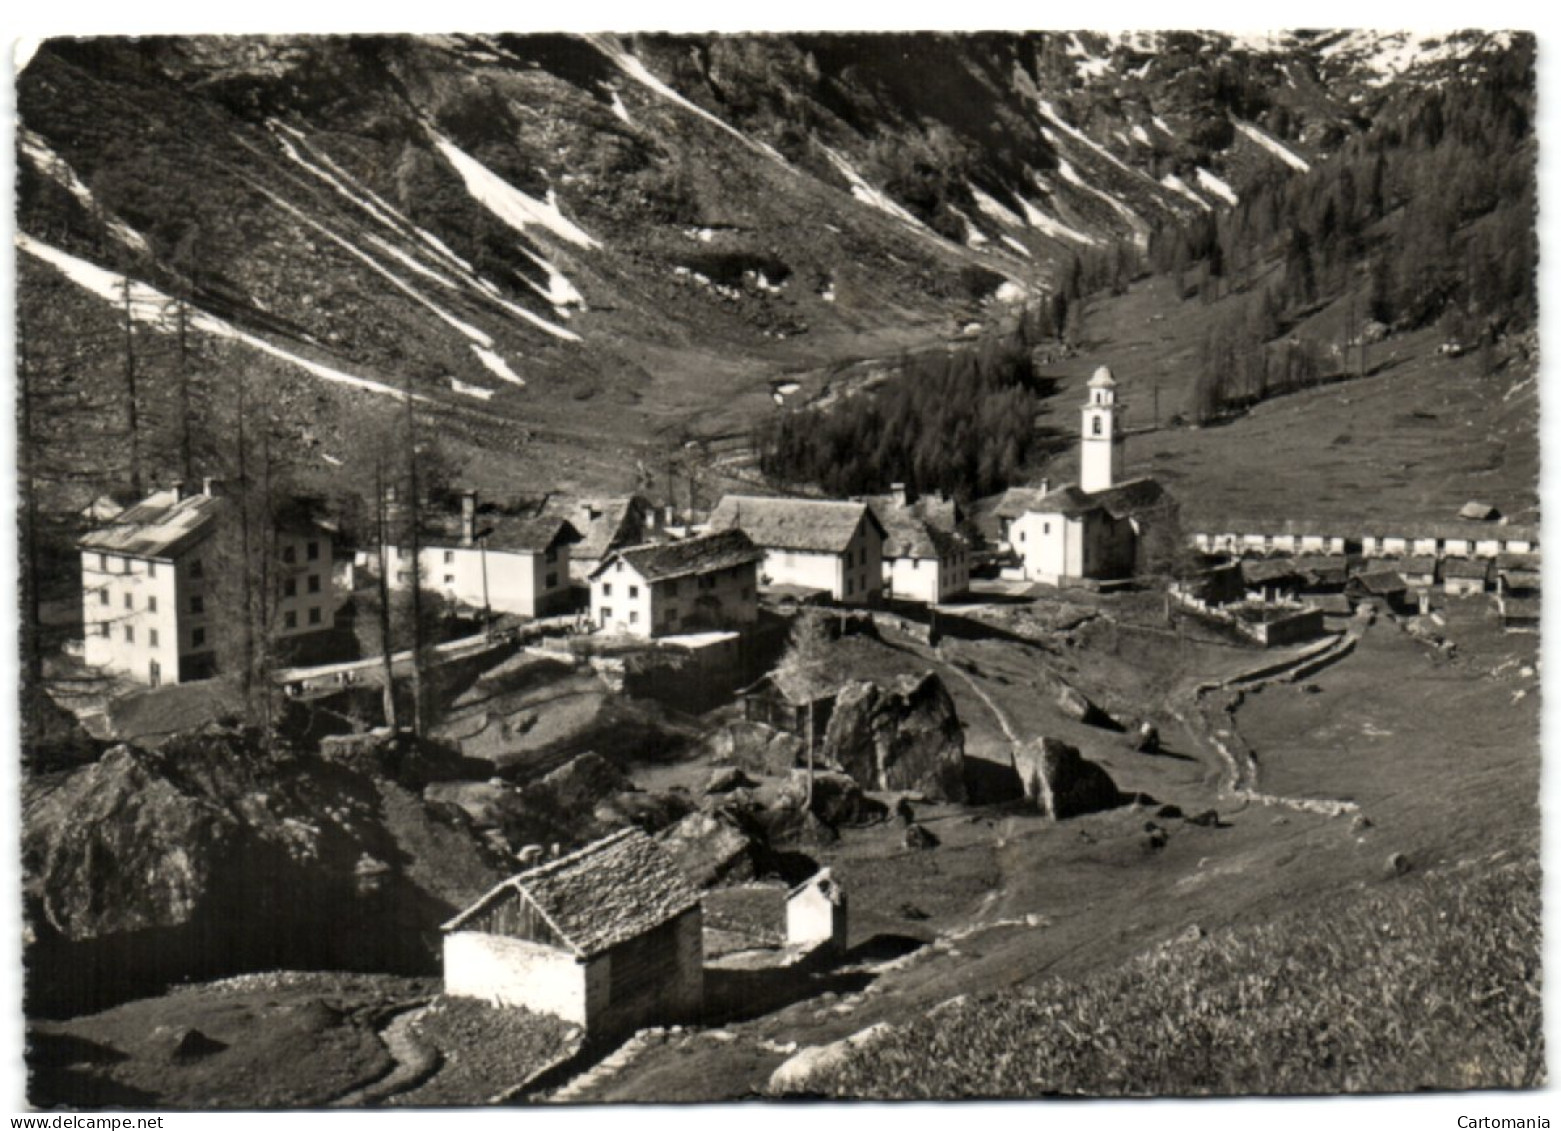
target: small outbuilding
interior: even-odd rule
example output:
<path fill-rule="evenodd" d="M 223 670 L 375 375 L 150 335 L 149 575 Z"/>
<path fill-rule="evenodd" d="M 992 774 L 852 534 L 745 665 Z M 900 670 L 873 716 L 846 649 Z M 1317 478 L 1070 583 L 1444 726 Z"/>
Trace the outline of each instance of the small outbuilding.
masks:
<path fill-rule="evenodd" d="M 787 942 L 811 947 L 830 946 L 836 954 L 846 951 L 848 928 L 848 910 L 845 890 L 829 869 L 825 867 L 789 892 L 786 904 L 787 926 Z"/>
<path fill-rule="evenodd" d="M 703 1001 L 703 916 L 699 894 L 663 847 L 633 827 L 503 881 L 443 927 L 445 993 L 549 1013 L 580 1025 L 591 1036 L 622 1034 L 646 1026 L 689 1021 L 698 1015 Z"/>

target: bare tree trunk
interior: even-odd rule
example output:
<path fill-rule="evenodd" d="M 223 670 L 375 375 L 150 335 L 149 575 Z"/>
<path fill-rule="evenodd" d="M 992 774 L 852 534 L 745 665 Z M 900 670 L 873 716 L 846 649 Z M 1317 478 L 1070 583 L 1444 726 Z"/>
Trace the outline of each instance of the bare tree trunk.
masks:
<path fill-rule="evenodd" d="M 26 681 L 36 687 L 41 684 L 43 673 L 42 653 L 41 606 L 39 591 L 39 561 L 37 539 L 36 491 L 31 382 L 32 374 L 24 329 L 19 325 L 17 345 L 19 396 L 19 414 L 17 444 L 18 469 L 23 511 L 22 539 L 23 543 L 23 650 Z"/>
<path fill-rule="evenodd" d="M 425 714 L 423 668 L 423 610 L 420 557 L 420 510 L 416 418 L 410 386 L 406 394 L 408 493 L 407 506 L 410 517 L 408 531 L 411 565 L 411 610 L 412 632 L 411 667 L 412 693 L 412 727 L 414 735 L 421 737 L 424 732 Z"/>
<path fill-rule="evenodd" d="M 380 567 L 377 586 L 379 599 L 378 606 L 384 686 L 383 693 L 383 709 L 386 723 L 394 733 L 398 726 L 394 689 L 392 625 L 389 577 L 390 564 L 387 545 L 388 509 L 385 495 L 384 468 L 384 455 L 382 451 L 376 455 L 375 470 L 375 502 L 377 549 Z"/>
<path fill-rule="evenodd" d="M 126 420 L 130 446 L 130 488 L 138 500 L 142 493 L 142 471 L 141 466 L 137 392 L 131 299 L 132 283 L 128 275 L 122 281 L 124 325 L 124 368 Z"/>

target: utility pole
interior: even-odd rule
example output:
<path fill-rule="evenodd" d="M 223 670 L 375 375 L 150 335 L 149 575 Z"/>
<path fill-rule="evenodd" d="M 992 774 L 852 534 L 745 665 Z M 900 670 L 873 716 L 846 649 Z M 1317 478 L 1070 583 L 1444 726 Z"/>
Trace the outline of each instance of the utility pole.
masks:
<path fill-rule="evenodd" d="M 380 630 L 383 679 L 383 708 L 386 724 L 394 735 L 398 722 L 395 699 L 391 604 L 389 573 L 391 565 L 388 553 L 389 502 L 386 496 L 385 469 L 385 450 L 382 445 L 375 455 L 375 476 L 374 480 L 376 531 L 379 566 L 377 587 L 379 599 L 378 617 Z"/>

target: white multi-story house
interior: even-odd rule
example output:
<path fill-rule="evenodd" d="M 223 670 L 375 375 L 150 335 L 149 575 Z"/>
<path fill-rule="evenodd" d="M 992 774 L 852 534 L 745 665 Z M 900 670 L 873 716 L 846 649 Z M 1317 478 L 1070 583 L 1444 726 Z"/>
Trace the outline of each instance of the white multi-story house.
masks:
<path fill-rule="evenodd" d="M 219 636 L 226 607 L 238 600 L 236 545 L 223 546 L 214 537 L 231 513 L 231 504 L 208 478 L 200 491 L 178 484 L 136 503 L 81 539 L 85 663 L 150 686 L 208 678 L 218 669 Z M 272 633 L 283 645 L 333 628 L 341 598 L 333 582 L 333 531 L 310 501 L 300 499 L 283 508 L 270 542 L 277 558 L 265 572 L 271 584 Z"/>
<path fill-rule="evenodd" d="M 883 584 L 883 544 L 886 534 L 883 524 L 867 503 L 727 495 L 712 512 L 707 527 L 712 531 L 741 528 L 764 553 L 761 586 L 793 586 L 828 593 L 835 601 L 847 604 L 865 604 L 879 597 Z"/>
<path fill-rule="evenodd" d="M 623 548 L 610 552 L 591 574 L 591 620 L 602 631 L 651 638 L 708 631 L 741 630 L 757 621 L 758 566 L 765 556 L 742 530 L 732 529 L 679 541 Z"/>
<path fill-rule="evenodd" d="M 576 528 L 562 517 L 513 512 L 491 503 L 479 505 L 476 491 L 463 493 L 458 512 L 428 510 L 420 516 L 419 577 L 421 589 L 441 593 L 455 603 L 500 614 L 538 617 L 568 612 L 571 602 L 570 573 L 570 546 L 581 538 Z M 404 588 L 412 583 L 411 547 L 387 545 L 391 588 Z"/>

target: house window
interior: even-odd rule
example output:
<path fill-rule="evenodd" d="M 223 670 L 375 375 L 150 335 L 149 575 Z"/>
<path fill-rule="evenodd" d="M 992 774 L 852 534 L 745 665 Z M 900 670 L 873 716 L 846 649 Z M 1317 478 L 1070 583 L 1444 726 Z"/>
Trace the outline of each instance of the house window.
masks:
<path fill-rule="evenodd" d="M 545 587 L 549 589 L 555 588 L 558 583 L 558 575 L 555 573 L 550 573 L 546 575 L 545 583 Z"/>
<path fill-rule="evenodd" d="M 443 584 L 448 588 L 454 588 L 455 584 L 455 578 L 453 574 L 445 574 L 443 578 Z M 317 592 L 317 586 L 315 589 L 311 590 Z"/>
<path fill-rule="evenodd" d="M 1092 419 L 1092 434 L 1097 436 L 1102 434 L 1102 426 L 1103 422 L 1101 417 L 1097 415 Z"/>
<path fill-rule="evenodd" d="M 110 636 L 111 626 L 109 622 L 105 621 L 99 625 L 99 636 L 106 638 Z"/>
<path fill-rule="evenodd" d="M 192 580 L 197 580 L 203 578 L 204 574 L 202 560 L 196 559 L 190 563 L 189 571 L 189 575 Z"/>
<path fill-rule="evenodd" d="M 853 593 L 853 580 L 849 578 L 846 581 L 846 587 L 845 591 L 847 596 L 851 596 Z"/>
<path fill-rule="evenodd" d="M 156 613 L 158 606 L 156 596 L 149 596 L 148 601 L 148 611 Z"/>
<path fill-rule="evenodd" d="M 283 592 L 285 598 L 292 598 L 296 597 L 297 593 L 296 579 L 289 578 L 284 581 Z"/>
<path fill-rule="evenodd" d="M 121 562 L 122 567 L 121 572 L 126 575 L 133 573 L 133 567 L 131 559 L 122 557 Z"/>
<path fill-rule="evenodd" d="M 624 567 L 623 563 L 621 560 L 616 563 L 615 568 L 616 571 L 621 572 Z"/>
<path fill-rule="evenodd" d="M 154 648 L 159 646 L 159 633 L 157 629 L 149 629 L 149 645 Z"/>
<path fill-rule="evenodd" d="M 921 563 L 919 559 L 913 559 L 912 564 L 913 569 L 918 571 Z"/>
<path fill-rule="evenodd" d="M 455 557 L 453 550 L 445 550 L 443 553 L 443 564 L 453 564 Z"/>
<path fill-rule="evenodd" d="M 192 647 L 199 648 L 205 645 L 206 631 L 203 627 L 197 627 L 192 630 L 191 639 Z"/>
<path fill-rule="evenodd" d="M 161 678 L 161 671 L 159 662 L 153 659 L 149 666 L 149 685 L 154 688 L 160 686 Z"/>
<path fill-rule="evenodd" d="M 604 606 L 601 610 L 602 621 L 604 624 L 612 618 L 612 608 Z"/>
<path fill-rule="evenodd" d="M 312 594 L 318 594 L 321 590 L 321 579 L 319 574 L 312 574 L 308 576 L 307 591 Z M 447 577 L 447 583 L 452 579 Z"/>
<path fill-rule="evenodd" d="M 1019 540 L 1021 543 L 1025 541 L 1026 537 L 1025 533 L 1022 529 L 1019 534 Z M 1049 531 L 1049 526 L 1047 528 Z"/>
<path fill-rule="evenodd" d="M 309 608 L 308 613 L 308 622 L 312 625 L 317 625 L 322 623 L 322 610 L 318 606 Z"/>
<path fill-rule="evenodd" d="M 639 587 L 636 585 L 629 585 L 628 597 L 632 600 L 638 598 L 639 594 Z"/>
<path fill-rule="evenodd" d="M 134 626 L 126 625 L 125 628 L 125 640 L 129 643 L 134 643 L 135 639 L 134 630 Z"/>
<path fill-rule="evenodd" d="M 320 545 L 318 541 L 309 541 L 306 547 L 306 554 L 307 560 L 312 561 L 318 560 L 320 556 Z"/>
<path fill-rule="evenodd" d="M 99 590 L 100 596 L 100 604 L 105 605 L 110 605 L 110 595 L 108 590 L 106 587 Z"/>
<path fill-rule="evenodd" d="M 612 586 L 610 582 L 604 582 L 602 588 L 603 597 L 612 597 Z"/>
<path fill-rule="evenodd" d="M 100 572 L 107 572 L 108 568 L 107 563 L 107 555 L 100 553 L 98 556 L 98 567 Z"/>
<path fill-rule="evenodd" d="M 629 613 L 629 624 L 638 624 L 638 610 L 631 610 Z"/>
<path fill-rule="evenodd" d="M 1051 532 L 1050 524 L 1049 521 L 1043 523 L 1043 535 L 1049 535 Z"/>
<path fill-rule="evenodd" d="M 558 559 L 558 553 L 556 548 L 548 548 L 545 553 L 545 562 L 548 564 L 555 564 Z"/>
<path fill-rule="evenodd" d="M 148 577 L 156 577 L 156 563 L 151 561 L 147 562 L 147 573 Z"/>
<path fill-rule="evenodd" d="M 715 576 L 703 575 L 697 578 L 697 588 L 704 590 L 714 589 L 716 586 L 716 580 Z"/>
<path fill-rule="evenodd" d="M 124 608 L 127 610 L 133 610 L 133 594 L 126 592 L 124 595 Z"/>
<path fill-rule="evenodd" d="M 287 610 L 284 615 L 284 627 L 288 629 L 293 629 L 297 627 L 297 614 L 295 610 Z"/>
<path fill-rule="evenodd" d="M 292 544 L 286 544 L 282 550 L 282 559 L 284 563 L 290 564 L 295 562 L 296 558 L 295 546 Z"/>
<path fill-rule="evenodd" d="M 204 600 L 203 596 L 196 595 L 191 597 L 190 606 L 190 612 L 194 615 L 204 615 Z"/>

